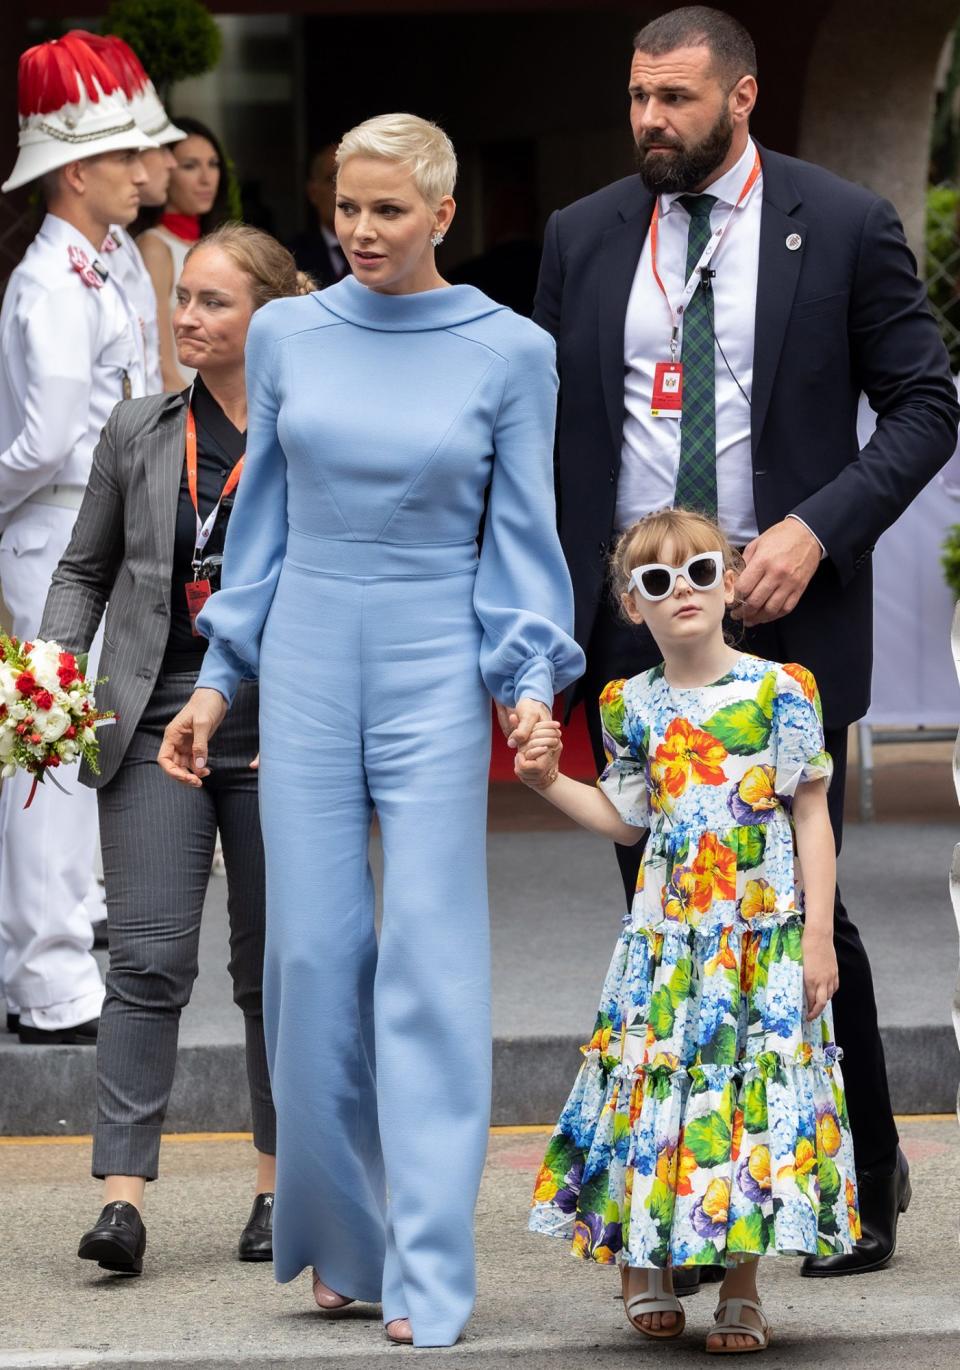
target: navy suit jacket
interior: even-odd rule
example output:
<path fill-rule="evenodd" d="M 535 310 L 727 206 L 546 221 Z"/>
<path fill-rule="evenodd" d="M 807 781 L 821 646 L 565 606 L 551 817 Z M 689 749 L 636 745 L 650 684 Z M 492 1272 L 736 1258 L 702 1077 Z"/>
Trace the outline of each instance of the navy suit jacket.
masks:
<path fill-rule="evenodd" d="M 781 655 L 813 669 L 821 687 L 827 727 L 839 727 L 863 715 L 868 705 L 872 656 L 872 589 L 870 557 L 875 541 L 954 452 L 960 411 L 948 359 L 896 212 L 889 202 L 814 165 L 762 149 L 763 188 L 751 419 L 755 510 L 761 531 L 794 512 L 817 534 L 828 553 L 795 610 L 778 624 Z M 606 560 L 612 538 L 624 415 L 624 324 L 628 298 L 655 201 L 635 174 L 554 213 L 547 226 L 534 317 L 557 341 L 561 385 L 557 440 L 557 488 L 560 534 L 575 586 L 577 639 L 586 650 L 604 586 Z M 859 453 L 855 422 L 861 390 L 879 416 L 876 433 Z M 786 239 L 799 234 L 801 248 L 788 250 Z"/>

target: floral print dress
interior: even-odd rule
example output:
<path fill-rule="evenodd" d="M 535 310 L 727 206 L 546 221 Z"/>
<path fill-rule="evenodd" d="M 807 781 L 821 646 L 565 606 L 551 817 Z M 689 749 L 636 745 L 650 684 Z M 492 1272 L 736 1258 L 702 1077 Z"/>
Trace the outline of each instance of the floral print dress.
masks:
<path fill-rule="evenodd" d="M 849 1251 L 860 1235 L 853 1152 L 830 1006 L 817 1020 L 806 1022 L 801 949 L 803 918 L 790 809 L 798 784 L 831 775 L 816 684 L 809 670 L 742 655 L 727 675 L 704 688 L 673 689 L 659 668 L 608 685 L 600 698 L 608 764 L 598 783 L 626 822 L 650 829 L 634 899 L 606 977 L 594 1035 L 537 1177 L 530 1228 L 572 1240 L 574 1255 L 597 1262 L 653 1267 L 724 1264 L 769 1252 L 827 1254 Z"/>

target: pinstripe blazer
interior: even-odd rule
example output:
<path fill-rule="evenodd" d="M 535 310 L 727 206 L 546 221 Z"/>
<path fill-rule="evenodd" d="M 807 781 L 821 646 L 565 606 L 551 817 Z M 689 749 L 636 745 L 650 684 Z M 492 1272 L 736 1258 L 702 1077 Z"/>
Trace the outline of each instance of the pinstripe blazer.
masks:
<path fill-rule="evenodd" d="M 99 789 L 115 775 L 155 685 L 166 648 L 170 626 L 170 591 L 178 499 L 185 452 L 187 392 L 122 401 L 116 406 L 106 424 L 93 457 L 92 471 L 69 544 L 54 573 L 38 636 L 54 640 L 73 652 L 86 652 L 106 611 L 99 674 L 108 678 L 97 690 L 97 706 L 117 712 L 117 724 L 99 732 L 101 774 L 96 775 L 82 763 L 80 782 Z"/>

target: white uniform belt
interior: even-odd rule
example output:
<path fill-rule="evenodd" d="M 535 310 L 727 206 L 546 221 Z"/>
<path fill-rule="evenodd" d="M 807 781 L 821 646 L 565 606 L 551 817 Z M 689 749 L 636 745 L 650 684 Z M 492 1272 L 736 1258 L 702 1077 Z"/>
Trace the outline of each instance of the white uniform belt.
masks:
<path fill-rule="evenodd" d="M 80 508 L 86 488 L 80 485 L 52 484 L 37 491 L 27 498 L 26 503 L 31 503 L 76 510 Z"/>

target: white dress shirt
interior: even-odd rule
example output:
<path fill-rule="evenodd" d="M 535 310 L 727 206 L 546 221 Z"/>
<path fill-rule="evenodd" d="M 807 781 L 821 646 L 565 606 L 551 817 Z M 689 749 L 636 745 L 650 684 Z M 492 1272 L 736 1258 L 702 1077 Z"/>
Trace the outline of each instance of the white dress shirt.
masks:
<path fill-rule="evenodd" d="M 6 518 L 31 496 L 52 483 L 85 486 L 89 477 L 93 451 L 109 415 L 124 395 L 124 378 L 133 397 L 145 395 L 143 340 L 138 318 L 119 282 L 109 273 L 109 263 L 79 231 L 60 218 L 47 214 L 35 239 L 10 277 L 0 313 L 0 518 Z M 89 263 L 100 262 L 108 276 L 99 286 L 85 283 L 70 261 L 69 248 L 80 250 Z"/>
<path fill-rule="evenodd" d="M 757 149 L 749 138 L 745 151 L 733 168 L 705 189 L 718 200 L 711 212 L 712 231 L 724 226 L 732 210 L 733 218 L 712 260 L 715 332 L 717 483 L 719 524 L 735 546 L 743 546 L 758 534 L 752 484 L 751 415 L 748 399 L 752 391 L 755 320 L 762 202 L 762 174 L 740 207 L 733 209 L 752 170 Z M 615 526 L 621 530 L 648 513 L 674 504 L 680 455 L 682 420 L 650 415 L 655 363 L 670 361 L 671 313 L 652 273 L 651 244 L 649 233 L 640 257 L 627 308 L 624 339 L 625 381 L 625 413 Z M 675 308 L 685 287 L 689 216 L 674 193 L 661 195 L 657 268 Z M 678 345 L 682 349 L 682 324 Z"/>

